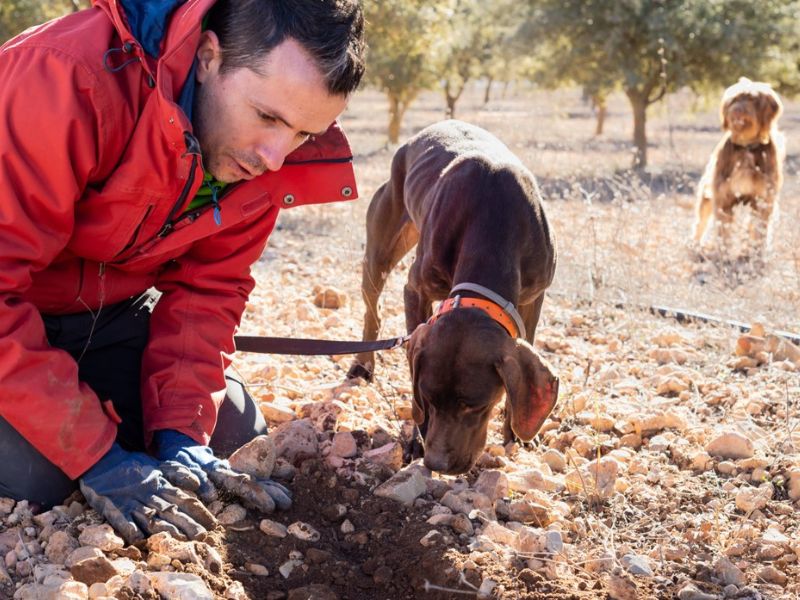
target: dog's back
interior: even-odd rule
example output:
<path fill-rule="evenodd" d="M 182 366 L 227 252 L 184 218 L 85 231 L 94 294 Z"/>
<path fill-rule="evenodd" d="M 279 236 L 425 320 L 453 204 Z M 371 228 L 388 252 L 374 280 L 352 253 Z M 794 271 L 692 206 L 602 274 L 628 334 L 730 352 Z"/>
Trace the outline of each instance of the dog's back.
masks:
<path fill-rule="evenodd" d="M 436 298 L 445 297 L 452 284 L 452 278 L 469 281 L 478 270 L 485 279 L 487 269 L 499 274 L 508 272 L 507 260 L 520 269 L 520 299 L 526 300 L 537 295 L 551 283 L 555 269 L 555 243 L 543 211 L 540 193 L 533 175 L 507 147 L 490 133 L 476 126 L 456 120 L 447 120 L 428 127 L 414 137 L 398 152 L 393 161 L 391 182 L 397 203 L 401 198 L 407 212 L 420 234 L 418 253 L 422 258 L 420 265 L 420 278 L 433 284 L 428 290 Z M 514 295 L 502 281 L 492 282 L 503 293 Z M 442 278 L 443 269 L 452 277 Z"/>

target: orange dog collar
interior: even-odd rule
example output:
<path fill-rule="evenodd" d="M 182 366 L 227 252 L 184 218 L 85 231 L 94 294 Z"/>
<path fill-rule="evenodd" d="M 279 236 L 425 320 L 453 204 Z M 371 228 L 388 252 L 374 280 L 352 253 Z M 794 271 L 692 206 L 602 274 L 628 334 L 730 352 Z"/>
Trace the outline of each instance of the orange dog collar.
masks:
<path fill-rule="evenodd" d="M 433 324 L 441 316 L 457 308 L 476 308 L 485 312 L 494 320 L 498 323 L 514 338 L 520 337 L 520 333 L 513 319 L 497 304 L 491 301 L 478 298 L 456 296 L 448 298 L 441 302 L 438 307 L 435 314 L 428 320 L 429 324 Z"/>

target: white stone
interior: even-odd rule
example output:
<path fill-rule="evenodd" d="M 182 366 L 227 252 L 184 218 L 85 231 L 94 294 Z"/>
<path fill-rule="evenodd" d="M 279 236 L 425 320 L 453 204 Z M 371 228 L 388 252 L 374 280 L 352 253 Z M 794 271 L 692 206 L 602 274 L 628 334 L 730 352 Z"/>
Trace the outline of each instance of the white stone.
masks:
<path fill-rule="evenodd" d="M 702 592 L 692 583 L 688 583 L 677 593 L 678 600 L 717 600 L 718 596 L 715 594 L 710 594 Z"/>
<path fill-rule="evenodd" d="M 566 469 L 567 464 L 564 455 L 556 449 L 552 448 L 549 449 L 542 455 L 541 460 L 550 467 L 553 471 L 561 473 Z"/>
<path fill-rule="evenodd" d="M 259 525 L 259 529 L 264 533 L 270 536 L 281 538 L 287 537 L 288 532 L 287 527 L 280 523 L 267 519 L 263 519 Z"/>
<path fill-rule="evenodd" d="M 404 469 L 394 475 L 375 489 L 374 494 L 381 497 L 391 498 L 408 506 L 412 505 L 415 499 L 426 492 L 426 478 L 417 470 Z"/>
<path fill-rule="evenodd" d="M 275 464 L 276 458 L 276 449 L 275 444 L 271 437 L 267 435 L 259 435 L 235 451 L 228 459 L 229 463 L 233 469 L 253 476 L 262 479 L 266 479 L 271 477 Z"/>
<path fill-rule="evenodd" d="M 485 495 L 493 501 L 506 496 L 508 492 L 509 486 L 508 479 L 503 472 L 496 470 L 486 470 L 481 472 L 477 480 L 474 485 L 475 490 Z"/>
<path fill-rule="evenodd" d="M 287 532 L 296 538 L 301 540 L 314 542 L 319 540 L 321 536 L 319 532 L 315 528 L 308 524 L 300 521 L 297 521 L 288 526 Z"/>
<path fill-rule="evenodd" d="M 317 457 L 318 451 L 318 443 L 316 431 L 310 419 L 303 419 L 280 424 L 271 435 L 275 444 L 277 456 L 284 458 L 289 462 L 295 464 L 304 459 Z"/>
<path fill-rule="evenodd" d="M 157 592 L 162 596 L 164 600 L 214 600 L 214 596 L 200 577 L 196 575 L 183 573 L 161 572 L 157 572 L 148 574 Z"/>
<path fill-rule="evenodd" d="M 94 546 L 105 552 L 110 552 L 124 547 L 124 541 L 118 536 L 114 532 L 111 526 L 107 524 L 92 525 L 85 528 L 79 536 L 79 542 L 83 545 L 90 546 Z"/>
<path fill-rule="evenodd" d="M 285 562 L 279 566 L 279 571 L 282 576 L 287 580 L 295 568 L 302 566 L 303 561 L 299 559 L 290 559 Z"/>

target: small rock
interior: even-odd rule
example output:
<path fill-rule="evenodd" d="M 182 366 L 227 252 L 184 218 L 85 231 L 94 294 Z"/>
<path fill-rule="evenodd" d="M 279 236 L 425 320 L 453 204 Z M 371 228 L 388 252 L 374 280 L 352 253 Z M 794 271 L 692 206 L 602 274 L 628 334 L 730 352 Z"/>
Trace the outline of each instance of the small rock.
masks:
<path fill-rule="evenodd" d="M 763 567 L 759 570 L 757 575 L 758 579 L 774 584 L 782 586 L 786 584 L 788 580 L 787 575 L 772 565 L 768 565 Z"/>
<path fill-rule="evenodd" d="M 288 592 L 287 600 L 339 600 L 339 598 L 334 591 L 329 588 L 328 586 L 320 584 L 311 584 L 311 585 L 293 589 Z"/>
<path fill-rule="evenodd" d="M 117 570 L 108 558 L 104 556 L 87 558 L 76 563 L 70 568 L 70 572 L 75 580 L 82 582 L 88 586 L 100 582 L 105 582 L 114 576 L 118 574 Z"/>
<path fill-rule="evenodd" d="M 725 431 L 716 436 L 706 445 L 705 449 L 710 455 L 726 459 L 734 459 L 751 458 L 754 454 L 754 447 L 752 441 L 742 434 L 736 431 Z"/>
<path fill-rule="evenodd" d="M 334 287 L 328 287 L 324 288 L 319 288 L 314 291 L 314 302 L 315 306 L 322 308 L 338 309 L 345 305 L 347 300 L 347 296 L 345 293 Z"/>
<path fill-rule="evenodd" d="M 80 546 L 79 541 L 64 531 L 56 531 L 49 538 L 47 547 L 45 551 L 45 555 L 49 561 L 53 563 L 64 564 L 71 553 Z"/>
<path fill-rule="evenodd" d="M 495 470 L 486 470 L 481 472 L 477 480 L 474 485 L 474 489 L 488 497 L 493 501 L 506 496 L 508 492 L 509 486 L 508 479 L 503 472 Z"/>
<path fill-rule="evenodd" d="M 396 442 L 391 442 L 377 448 L 364 452 L 362 457 L 371 462 L 387 466 L 393 471 L 399 471 L 403 465 L 403 450 L 401 445 Z"/>
<path fill-rule="evenodd" d="M 271 402 L 262 402 L 258 405 L 260 410 L 265 419 L 270 423 L 287 423 L 295 420 L 299 417 L 291 408 L 283 405 Z"/>
<path fill-rule="evenodd" d="M 357 455 L 358 450 L 356 441 L 352 433 L 344 431 L 335 433 L 332 440 L 331 449 L 331 453 L 336 456 L 344 458 L 351 458 Z"/>
<path fill-rule="evenodd" d="M 267 519 L 263 519 L 259 525 L 259 529 L 266 534 L 274 537 L 283 538 L 287 536 L 288 532 L 286 525 Z"/>
<path fill-rule="evenodd" d="M 299 559 L 290 559 L 285 562 L 279 566 L 279 571 L 282 576 L 287 580 L 291 574 L 295 569 L 303 564 L 303 561 Z"/>
<path fill-rule="evenodd" d="M 565 471 L 567 464 L 564 455 L 559 451 L 557 449 L 551 448 L 542 455 L 541 460 L 546 464 L 554 471 L 560 473 Z"/>
<path fill-rule="evenodd" d="M 214 600 L 214 596 L 200 577 L 196 575 L 184 573 L 160 572 L 148 573 L 156 591 L 163 597 L 168 600 Z"/>
<path fill-rule="evenodd" d="M 319 532 L 315 528 L 308 524 L 303 522 L 297 521 L 288 526 L 287 530 L 289 534 L 300 540 L 314 542 L 319 540 L 321 536 Z"/>
<path fill-rule="evenodd" d="M 245 508 L 238 504 L 233 504 L 229 505 L 219 514 L 218 519 L 219 523 L 225 526 L 234 524 L 244 520 L 247 516 L 247 512 Z"/>
<path fill-rule="evenodd" d="M 497 586 L 497 582 L 489 578 L 483 580 L 477 592 L 477 598 L 484 599 L 491 598 L 494 590 Z"/>
<path fill-rule="evenodd" d="M 609 598 L 613 600 L 637 600 L 637 587 L 633 579 L 628 576 L 620 574 L 611 574 L 606 581 L 606 586 Z"/>
<path fill-rule="evenodd" d="M 275 464 L 276 458 L 276 449 L 275 444 L 271 437 L 267 435 L 259 435 L 238 449 L 230 456 L 228 460 L 232 468 L 236 470 L 263 479 L 271 478 Z"/>
<path fill-rule="evenodd" d="M 110 552 L 124 547 L 124 541 L 118 536 L 115 533 L 111 526 L 107 524 L 92 525 L 85 528 L 79 536 L 79 541 L 82 545 L 89 546 L 94 546 L 105 552 Z"/>
<path fill-rule="evenodd" d="M 702 592 L 692 583 L 688 583 L 677 593 L 678 600 L 717 600 L 717 594 L 710 594 Z"/>
<path fill-rule="evenodd" d="M 244 565 L 246 570 L 253 574 L 257 576 L 265 577 L 269 575 L 268 569 L 263 565 L 255 563 L 249 563 L 249 562 Z"/>
<path fill-rule="evenodd" d="M 292 464 L 297 464 L 304 459 L 317 457 L 318 451 L 318 443 L 316 431 L 310 419 L 302 419 L 281 424 L 274 431 L 272 435 L 278 457 L 284 458 Z"/>
<path fill-rule="evenodd" d="M 731 584 L 738 586 L 743 586 L 746 582 L 746 578 L 743 572 L 730 561 L 726 558 L 720 558 L 714 565 L 714 572 L 719 579 L 726 585 Z"/>
<path fill-rule="evenodd" d="M 765 508 L 772 497 L 773 493 L 772 485 L 768 483 L 758 488 L 746 487 L 739 488 L 735 498 L 735 503 L 738 509 L 746 513 L 749 513 L 755 510 L 760 510 Z"/>
<path fill-rule="evenodd" d="M 653 572 L 646 557 L 640 555 L 630 554 L 625 554 L 621 560 L 624 567 L 633 575 L 639 575 L 649 577 L 653 577 Z"/>
<path fill-rule="evenodd" d="M 381 497 L 391 498 L 408 506 L 411 506 L 416 498 L 426 492 L 426 479 L 419 471 L 415 470 L 406 469 L 398 472 L 375 489 L 374 494 Z"/>

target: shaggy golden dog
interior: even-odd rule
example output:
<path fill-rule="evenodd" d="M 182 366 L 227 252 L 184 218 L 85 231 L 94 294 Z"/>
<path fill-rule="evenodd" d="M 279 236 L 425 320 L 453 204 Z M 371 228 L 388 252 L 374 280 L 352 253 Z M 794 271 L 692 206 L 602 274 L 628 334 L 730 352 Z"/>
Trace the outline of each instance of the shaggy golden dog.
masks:
<path fill-rule="evenodd" d="M 784 136 L 777 128 L 777 121 L 782 111 L 781 100 L 769 85 L 743 78 L 725 90 L 721 105 L 722 126 L 725 134 L 714 150 L 699 185 L 696 208 L 697 216 L 694 231 L 694 240 L 699 243 L 707 236 L 712 215 L 718 225 L 720 240 L 725 250 L 729 248 L 730 225 L 733 218 L 733 208 L 738 205 L 748 205 L 754 215 L 748 232 L 753 244 L 759 252 L 763 251 L 769 239 L 770 220 L 777 205 L 783 177 L 782 173 L 785 150 Z"/>

